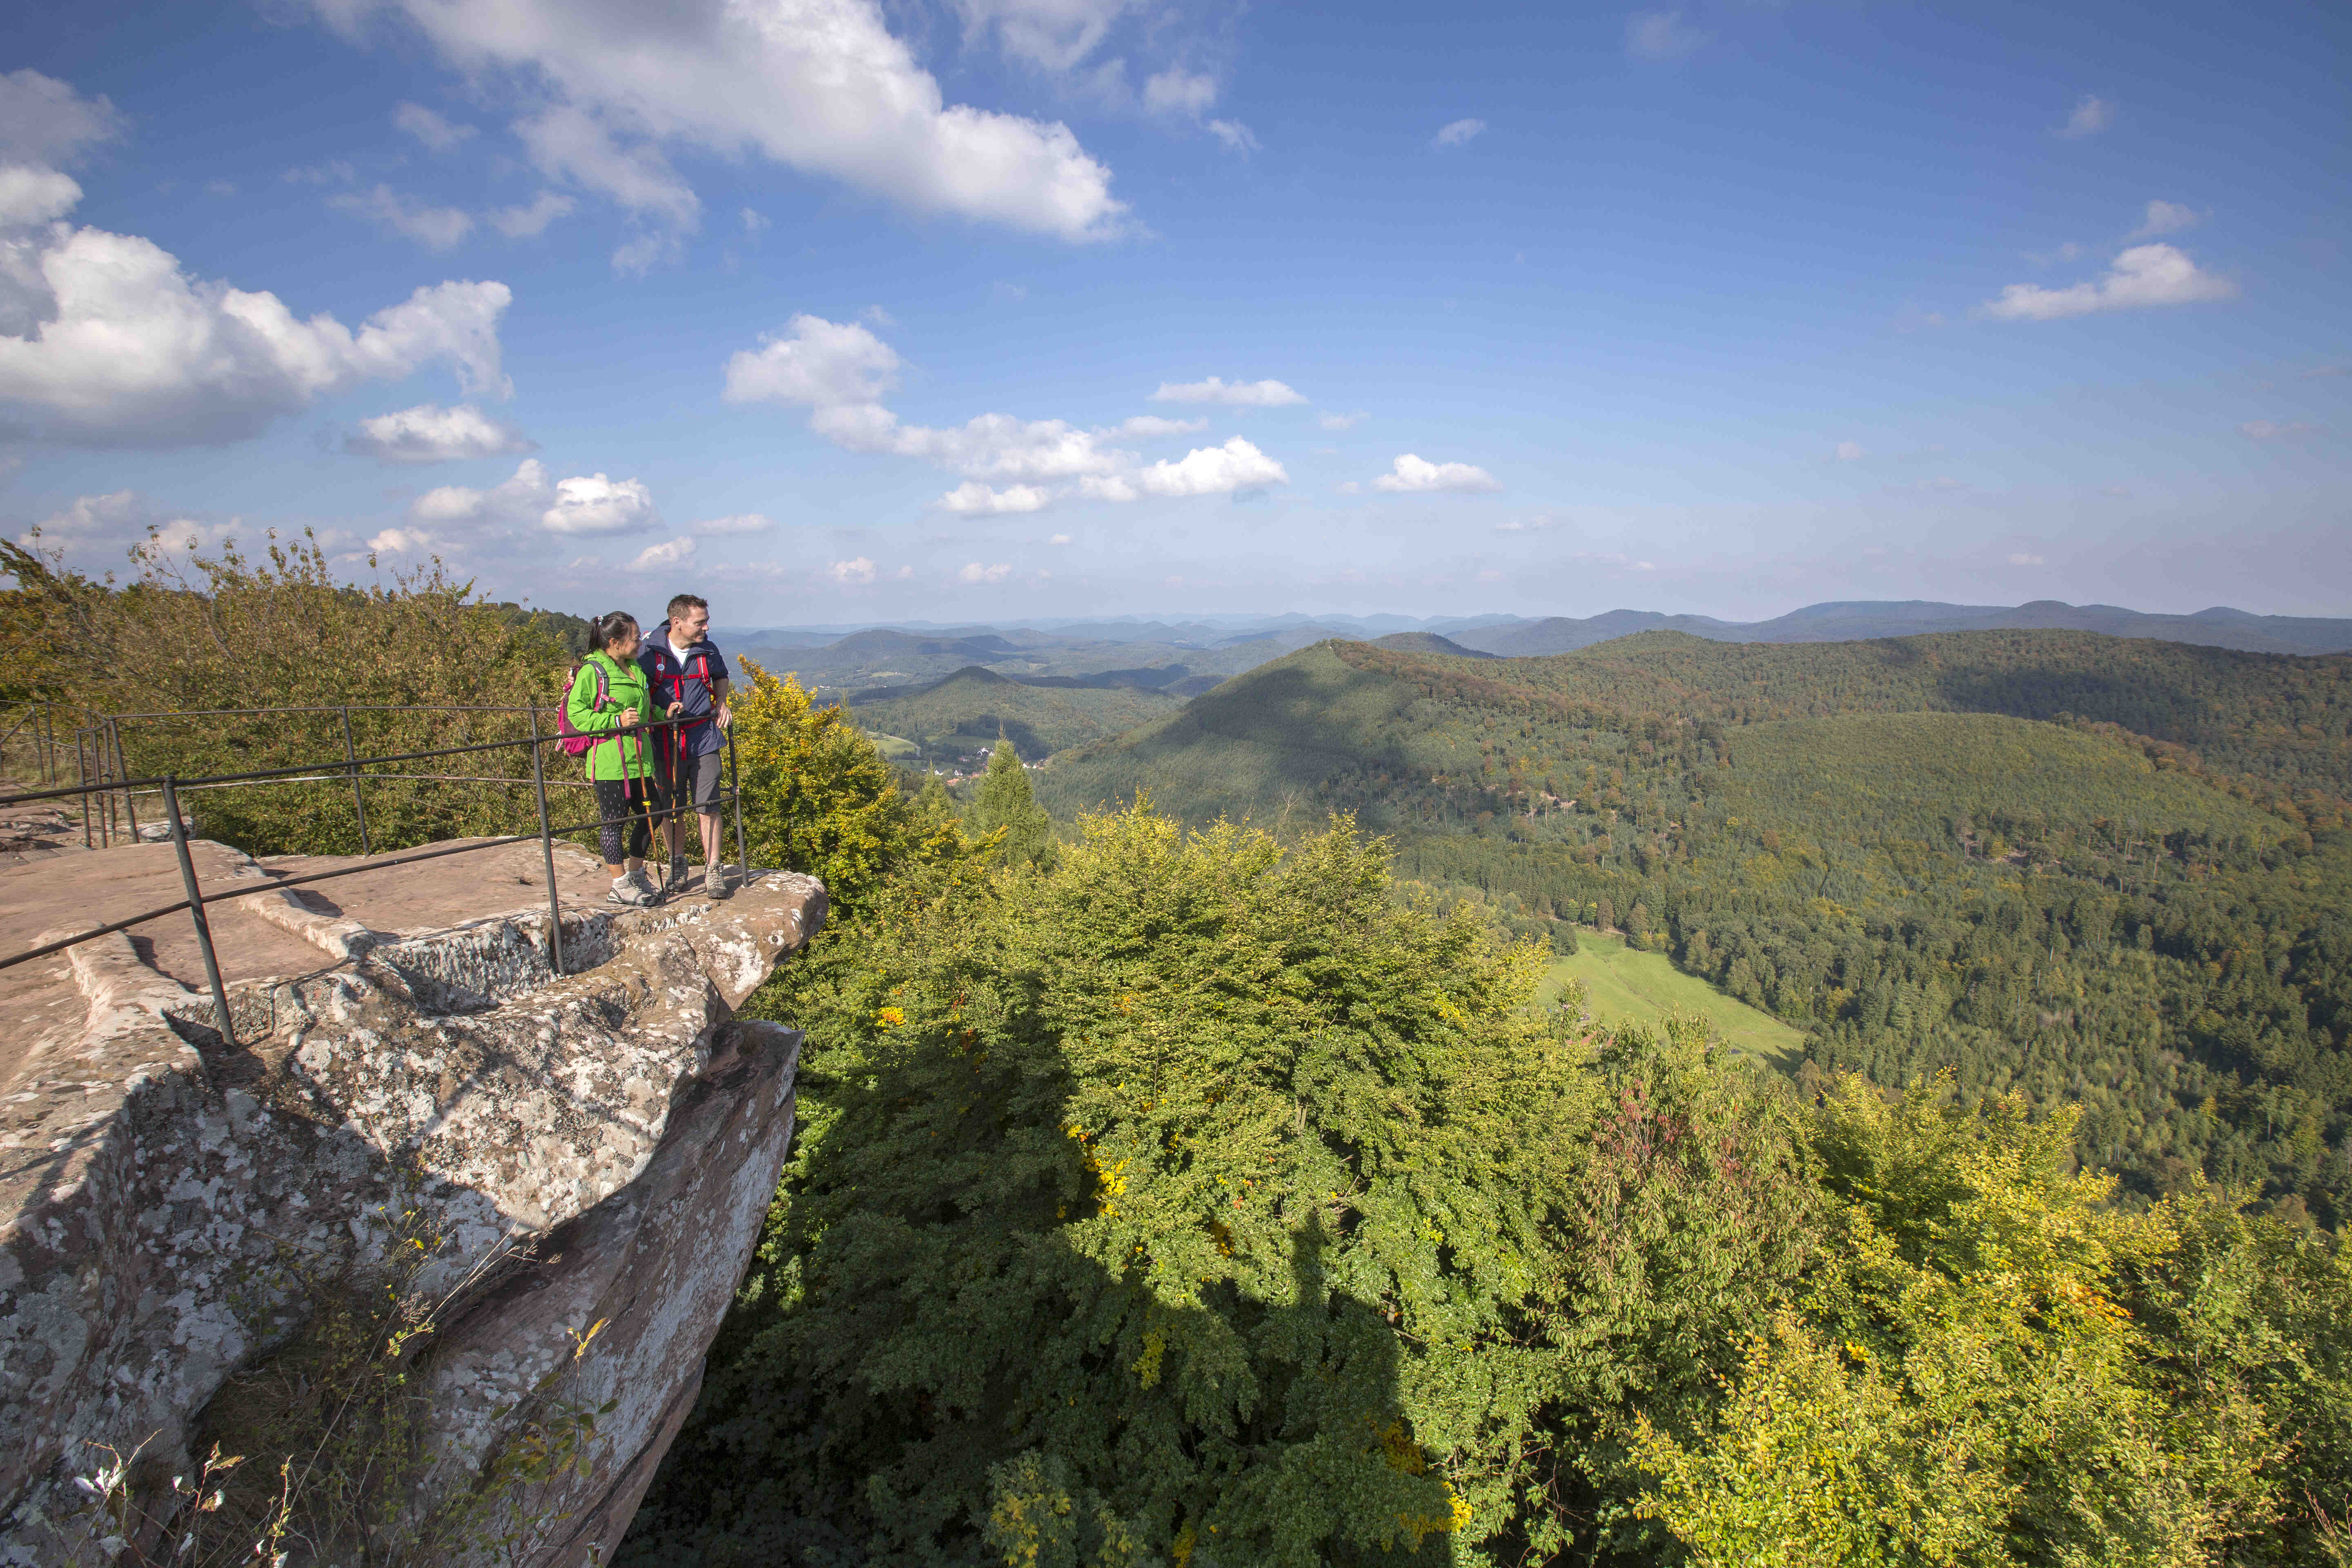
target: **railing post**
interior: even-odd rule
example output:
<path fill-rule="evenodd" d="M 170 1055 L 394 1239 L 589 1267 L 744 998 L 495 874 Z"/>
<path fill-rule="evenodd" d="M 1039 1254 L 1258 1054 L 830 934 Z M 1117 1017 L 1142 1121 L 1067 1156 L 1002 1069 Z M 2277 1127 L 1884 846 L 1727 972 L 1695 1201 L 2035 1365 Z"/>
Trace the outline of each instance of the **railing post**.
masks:
<path fill-rule="evenodd" d="M 562 946 L 560 894 L 552 858 L 551 839 L 546 794 L 541 735 L 535 700 L 530 704 L 531 761 L 545 873 L 547 879 L 551 924 L 550 931 L 551 961 L 555 974 L 561 975 L 566 973 Z"/>
<path fill-rule="evenodd" d="M 76 731 L 76 759 L 77 786 L 80 793 L 78 798 L 83 823 L 86 850 L 93 847 L 91 816 L 88 773 L 85 762 L 84 741 L 85 731 L 78 728 Z"/>
<path fill-rule="evenodd" d="M 224 1043 L 232 1047 L 236 1044 L 231 1015 L 220 975 L 217 960 L 176 795 L 176 776 L 168 773 L 163 778 L 163 795 L 173 838 L 212 997 L 215 1005 Z"/>
<path fill-rule="evenodd" d="M 730 724 L 727 731 L 729 780 L 733 801 L 733 821 L 738 859 L 737 875 L 738 886 L 748 882 L 750 870 L 746 855 L 742 817 L 740 776 L 737 762 L 735 742 Z"/>
<path fill-rule="evenodd" d="M 350 718 L 350 710 L 347 704 L 341 709 L 341 724 L 346 743 L 347 759 L 363 858 L 371 855 L 372 851 L 356 760 L 356 754 Z"/>
<path fill-rule="evenodd" d="M 135 803 L 130 784 L 131 775 L 127 764 L 127 758 L 121 741 L 119 720 L 110 717 L 108 721 L 119 776 L 122 782 L 124 807 L 131 842 L 137 843 L 139 835 L 135 811 Z"/>

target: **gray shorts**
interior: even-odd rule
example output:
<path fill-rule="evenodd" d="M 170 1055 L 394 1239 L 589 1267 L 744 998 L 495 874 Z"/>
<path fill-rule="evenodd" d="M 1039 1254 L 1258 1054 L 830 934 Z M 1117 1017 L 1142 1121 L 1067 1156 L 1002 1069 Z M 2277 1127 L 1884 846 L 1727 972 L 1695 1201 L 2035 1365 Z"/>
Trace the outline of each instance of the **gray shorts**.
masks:
<path fill-rule="evenodd" d="M 722 785 L 724 756 L 721 752 L 714 752 L 681 760 L 656 752 L 656 772 L 660 776 L 668 807 L 678 812 L 689 807 L 702 814 L 718 814 Z"/>

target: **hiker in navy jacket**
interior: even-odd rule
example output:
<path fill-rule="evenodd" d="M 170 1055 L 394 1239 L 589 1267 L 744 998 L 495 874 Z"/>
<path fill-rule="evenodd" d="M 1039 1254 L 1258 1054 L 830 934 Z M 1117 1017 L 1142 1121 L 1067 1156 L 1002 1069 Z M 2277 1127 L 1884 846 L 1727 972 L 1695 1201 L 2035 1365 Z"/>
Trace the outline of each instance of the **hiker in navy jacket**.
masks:
<path fill-rule="evenodd" d="M 706 874 L 705 891 L 716 896 L 725 892 L 719 805 L 725 730 L 731 722 L 729 671 L 722 656 L 707 636 L 709 619 L 706 600 L 682 593 L 668 601 L 667 620 L 644 638 L 637 655 L 656 710 L 685 721 L 656 738 L 654 765 L 670 808 L 667 827 L 670 857 L 667 891 L 682 890 L 688 877 L 683 814 L 689 803 L 698 818 Z"/>

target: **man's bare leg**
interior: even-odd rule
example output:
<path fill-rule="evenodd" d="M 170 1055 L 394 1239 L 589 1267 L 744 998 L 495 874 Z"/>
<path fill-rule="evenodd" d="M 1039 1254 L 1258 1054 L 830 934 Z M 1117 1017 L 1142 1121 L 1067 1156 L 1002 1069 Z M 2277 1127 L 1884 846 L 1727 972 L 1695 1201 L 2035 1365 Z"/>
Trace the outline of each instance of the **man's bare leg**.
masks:
<path fill-rule="evenodd" d="M 721 845 L 723 835 L 723 816 L 718 812 L 698 813 L 700 828 L 705 864 L 705 891 L 714 890 L 719 884 L 719 868 L 721 863 Z"/>

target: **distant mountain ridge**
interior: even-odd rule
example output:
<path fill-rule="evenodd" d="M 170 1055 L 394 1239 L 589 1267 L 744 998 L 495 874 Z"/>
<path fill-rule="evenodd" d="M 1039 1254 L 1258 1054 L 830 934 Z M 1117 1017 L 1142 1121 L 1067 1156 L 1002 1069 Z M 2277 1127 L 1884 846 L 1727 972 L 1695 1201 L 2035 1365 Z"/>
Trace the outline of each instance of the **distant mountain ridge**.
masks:
<path fill-rule="evenodd" d="M 2153 614 L 2106 605 L 2074 605 L 2045 599 L 2013 607 L 1958 605 L 1927 601 L 1827 602 L 1804 607 L 1770 620 L 1738 624 L 1705 616 L 1618 609 L 1587 618 L 1560 617 L 1455 631 L 1450 639 L 1466 648 L 1512 658 L 1554 655 L 1643 631 L 1674 630 L 1716 641 L 1776 643 L 1839 642 L 1956 631 L 2042 629 L 2088 631 L 2123 637 L 2144 637 L 2242 651 L 2312 655 L 2352 651 L 2352 619 L 2260 616 L 2220 605 L 2189 615 Z"/>

